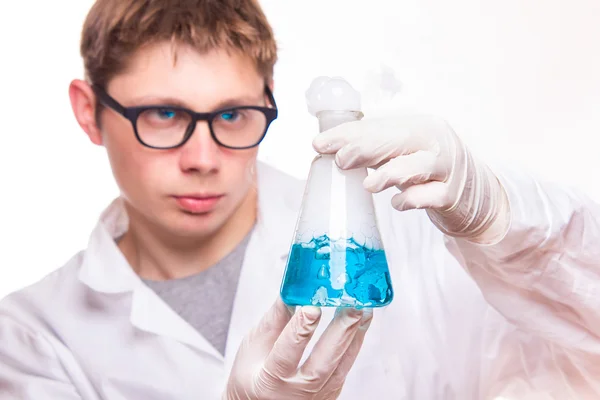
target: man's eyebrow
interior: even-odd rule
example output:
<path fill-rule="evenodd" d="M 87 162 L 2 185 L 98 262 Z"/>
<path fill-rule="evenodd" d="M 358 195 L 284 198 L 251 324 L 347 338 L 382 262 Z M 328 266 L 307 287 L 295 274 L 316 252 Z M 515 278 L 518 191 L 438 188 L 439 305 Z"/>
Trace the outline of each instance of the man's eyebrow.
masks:
<path fill-rule="evenodd" d="M 215 110 L 229 107 L 246 106 L 264 106 L 265 103 L 264 98 L 264 94 L 257 96 L 244 96 L 228 98 L 221 100 L 213 105 L 213 110 Z"/>
<path fill-rule="evenodd" d="M 137 106 L 169 106 L 186 108 L 200 112 L 210 112 L 229 107 L 250 106 L 265 106 L 265 103 L 263 95 L 258 96 L 243 96 L 226 98 L 210 105 L 210 107 L 203 107 L 203 110 L 198 110 L 190 104 L 178 98 L 172 97 L 150 96 L 146 96 L 135 98 L 130 101 L 131 104 Z"/>
<path fill-rule="evenodd" d="M 153 106 L 172 106 L 179 107 L 188 108 L 188 105 L 180 99 L 172 97 L 150 96 L 143 96 L 141 97 L 134 98 L 129 101 L 129 103 L 136 107 Z"/>

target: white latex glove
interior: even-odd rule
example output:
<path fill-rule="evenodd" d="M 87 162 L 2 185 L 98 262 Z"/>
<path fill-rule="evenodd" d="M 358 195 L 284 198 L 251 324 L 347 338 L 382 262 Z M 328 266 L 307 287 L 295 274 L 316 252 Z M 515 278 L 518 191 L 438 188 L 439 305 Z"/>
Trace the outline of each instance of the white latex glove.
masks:
<path fill-rule="evenodd" d="M 301 307 L 294 314 L 279 298 L 256 327 L 245 338 L 236 356 L 225 394 L 222 398 L 229 400 L 305 400 L 332 400 L 338 397 L 341 391 L 347 374 L 351 368 L 359 352 L 372 317 L 372 310 L 340 309 L 323 334 L 302 366 L 298 367 L 305 349 L 317 327 L 321 316 L 321 310 L 316 307 Z"/>
<path fill-rule="evenodd" d="M 497 178 L 486 165 L 475 159 L 464 144 L 445 121 L 435 117 L 410 115 L 382 118 L 345 123 L 320 134 L 313 140 L 313 146 L 317 152 L 324 154 L 336 154 L 336 162 L 341 169 L 368 167 L 377 169 L 364 180 L 364 187 L 375 194 L 394 185 L 402 191 L 391 199 L 393 207 L 401 211 L 421 208 L 426 209 L 431 220 L 441 231 L 450 236 L 465 238 L 474 242 L 490 244 L 500 240 L 505 234 L 510 223 L 509 205 L 505 191 Z"/>

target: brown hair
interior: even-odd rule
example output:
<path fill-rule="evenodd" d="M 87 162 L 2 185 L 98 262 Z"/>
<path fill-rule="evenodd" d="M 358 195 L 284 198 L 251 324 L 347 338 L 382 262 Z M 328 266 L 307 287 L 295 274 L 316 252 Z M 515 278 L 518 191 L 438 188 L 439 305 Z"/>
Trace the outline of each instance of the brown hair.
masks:
<path fill-rule="evenodd" d="M 161 41 L 170 41 L 173 45 L 182 44 L 189 45 L 202 54 L 216 48 L 241 51 L 252 59 L 259 73 L 267 80 L 272 79 L 274 66 L 277 60 L 277 47 L 272 30 L 257 0 L 96 0 L 85 21 L 82 34 L 80 50 L 84 63 L 86 79 L 95 84 L 105 87 L 113 77 L 125 69 L 130 56 L 143 46 Z"/>

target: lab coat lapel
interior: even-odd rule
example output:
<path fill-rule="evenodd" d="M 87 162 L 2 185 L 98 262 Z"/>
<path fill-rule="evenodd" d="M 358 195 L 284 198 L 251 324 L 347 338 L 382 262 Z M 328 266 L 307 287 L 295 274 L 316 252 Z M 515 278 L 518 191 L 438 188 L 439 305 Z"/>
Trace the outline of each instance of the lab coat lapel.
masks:
<path fill-rule="evenodd" d="M 98 292 L 108 295 L 118 293 L 131 293 L 131 300 L 130 321 L 134 327 L 150 333 L 172 338 L 218 359 L 223 360 L 222 355 L 198 332 L 162 301 L 162 299 L 143 283 L 137 274 L 133 271 L 114 241 L 127 230 L 128 220 L 121 197 L 113 202 L 103 214 L 100 222 L 96 227 L 91 235 L 79 274 L 79 279 L 90 288 Z"/>
<path fill-rule="evenodd" d="M 132 325 L 144 331 L 163 336 L 172 338 L 180 342 L 188 345 L 221 361 L 223 360 L 223 356 L 200 333 L 184 320 L 167 305 L 151 289 L 144 285 L 141 285 L 133 291 L 132 305 L 130 317 Z"/>
<path fill-rule="evenodd" d="M 244 337 L 260 320 L 277 299 L 288 253 L 293 240 L 295 225 L 302 198 L 304 186 L 301 182 L 260 162 L 257 169 L 259 206 L 257 225 L 251 238 L 245 255 L 233 309 L 225 357 L 227 371 L 231 368 L 235 354 Z"/>

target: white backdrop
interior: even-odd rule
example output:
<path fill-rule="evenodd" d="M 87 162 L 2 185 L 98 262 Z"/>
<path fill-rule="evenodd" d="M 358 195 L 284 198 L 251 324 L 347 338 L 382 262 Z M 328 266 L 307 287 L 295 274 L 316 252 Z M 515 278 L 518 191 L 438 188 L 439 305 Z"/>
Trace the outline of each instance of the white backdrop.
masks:
<path fill-rule="evenodd" d="M 260 158 L 300 178 L 306 175 L 313 153 L 310 144 L 317 125 L 306 111 L 303 92 L 317 75 L 340 75 L 362 89 L 366 73 L 383 63 L 393 69 L 403 88 L 386 110 L 401 107 L 435 113 L 447 118 L 472 149 L 485 158 L 517 163 L 540 176 L 582 188 L 595 198 L 600 200 L 600 184 L 596 181 L 600 164 L 597 147 L 600 124 L 600 6 L 599 0 L 505 0 L 501 2 L 470 0 L 352 0 L 305 0 L 298 2 L 283 0 L 262 0 L 263 6 L 273 25 L 282 51 L 276 71 L 276 96 L 281 113 L 260 151 Z M 117 193 L 103 150 L 90 144 L 73 119 L 66 90 L 71 79 L 83 76 L 78 50 L 80 28 L 92 0 L 5 2 L 0 6 L 0 104 L 2 109 L 0 152 L 1 189 L 0 202 L 0 297 L 34 281 L 57 268 L 84 246 L 100 212 Z"/>

